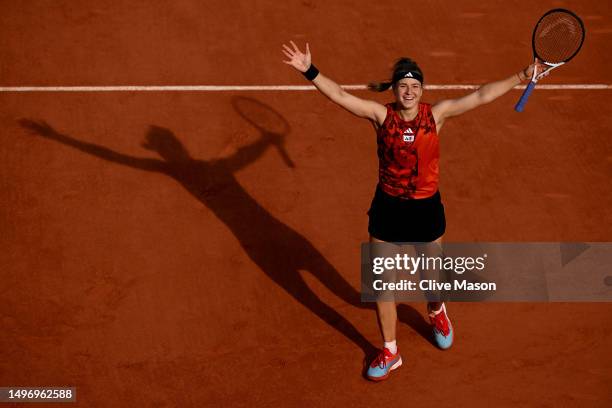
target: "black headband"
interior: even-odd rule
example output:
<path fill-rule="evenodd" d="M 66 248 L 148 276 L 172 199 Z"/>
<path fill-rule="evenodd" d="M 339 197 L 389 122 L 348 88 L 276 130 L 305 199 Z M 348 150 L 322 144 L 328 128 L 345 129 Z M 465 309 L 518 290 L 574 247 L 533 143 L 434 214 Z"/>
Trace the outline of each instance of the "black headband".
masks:
<path fill-rule="evenodd" d="M 421 73 L 417 71 L 400 71 L 396 73 L 395 73 L 392 79 L 392 83 L 394 84 L 398 82 L 400 80 L 406 78 L 412 78 L 418 80 L 422 85 L 423 81 L 423 77 Z"/>

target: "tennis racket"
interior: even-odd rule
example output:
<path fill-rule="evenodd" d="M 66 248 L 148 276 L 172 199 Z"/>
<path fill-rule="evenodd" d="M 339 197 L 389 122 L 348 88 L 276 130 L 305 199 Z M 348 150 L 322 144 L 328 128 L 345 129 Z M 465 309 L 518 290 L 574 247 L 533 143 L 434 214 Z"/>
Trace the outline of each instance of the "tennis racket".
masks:
<path fill-rule="evenodd" d="M 585 31 L 583 23 L 579 17 L 569 10 L 559 8 L 550 10 L 541 17 L 534 29 L 532 37 L 532 44 L 535 62 L 539 62 L 547 66 L 547 68 L 538 73 L 538 64 L 535 64 L 531 80 L 515 107 L 516 112 L 522 112 L 526 103 L 536 84 L 543 76 L 547 75 L 550 71 L 559 67 L 571 60 L 579 51 L 584 41 L 585 35 Z"/>

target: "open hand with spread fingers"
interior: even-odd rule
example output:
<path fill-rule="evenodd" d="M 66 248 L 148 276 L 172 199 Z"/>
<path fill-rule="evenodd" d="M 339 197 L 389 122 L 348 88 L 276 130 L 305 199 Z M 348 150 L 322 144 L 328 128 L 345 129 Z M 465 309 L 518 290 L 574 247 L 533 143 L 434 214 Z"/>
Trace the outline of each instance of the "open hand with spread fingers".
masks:
<path fill-rule="evenodd" d="M 310 44 L 306 43 L 306 52 L 302 53 L 293 41 L 290 41 L 292 48 L 284 44 L 283 45 L 283 49 L 282 51 L 289 60 L 283 60 L 283 62 L 293 67 L 297 70 L 303 73 L 307 71 L 311 64 L 311 54 L 309 49 L 309 45 Z"/>
<path fill-rule="evenodd" d="M 22 127 L 26 129 L 32 134 L 34 134 L 53 139 L 57 139 L 59 135 L 49 124 L 42 120 L 32 120 L 23 118 L 18 121 Z"/>

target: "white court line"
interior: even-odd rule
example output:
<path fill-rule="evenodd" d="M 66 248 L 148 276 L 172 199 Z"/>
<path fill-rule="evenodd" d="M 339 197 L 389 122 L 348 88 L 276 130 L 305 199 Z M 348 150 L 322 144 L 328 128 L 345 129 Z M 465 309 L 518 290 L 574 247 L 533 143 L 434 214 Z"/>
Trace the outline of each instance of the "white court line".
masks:
<path fill-rule="evenodd" d="M 0 87 L 0 92 L 113 92 L 204 92 L 227 91 L 311 91 L 316 89 L 313 85 L 270 85 L 266 86 L 254 85 L 255 86 L 215 85 L 141 86 L 129 86 L 18 86 Z M 612 85 L 606 84 L 571 84 L 549 85 L 543 84 L 537 86 L 537 89 L 546 90 L 605 90 L 612 89 Z M 425 90 L 472 90 L 477 89 L 482 85 L 454 85 L 446 84 L 444 85 L 425 85 Z M 352 90 L 367 90 L 367 85 L 341 85 L 343 89 Z M 520 85 L 513 88 L 516 89 L 525 89 L 526 85 Z"/>

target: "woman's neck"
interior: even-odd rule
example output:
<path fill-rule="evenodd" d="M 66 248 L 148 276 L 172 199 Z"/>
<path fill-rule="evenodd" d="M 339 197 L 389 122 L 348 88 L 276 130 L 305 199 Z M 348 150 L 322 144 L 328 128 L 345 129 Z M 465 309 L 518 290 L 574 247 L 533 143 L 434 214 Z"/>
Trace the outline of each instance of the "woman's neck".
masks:
<path fill-rule="evenodd" d="M 398 113 L 401 119 L 405 121 L 411 121 L 415 119 L 417 115 L 419 110 L 419 106 L 418 105 L 414 107 L 409 109 L 404 109 L 398 108 Z"/>

